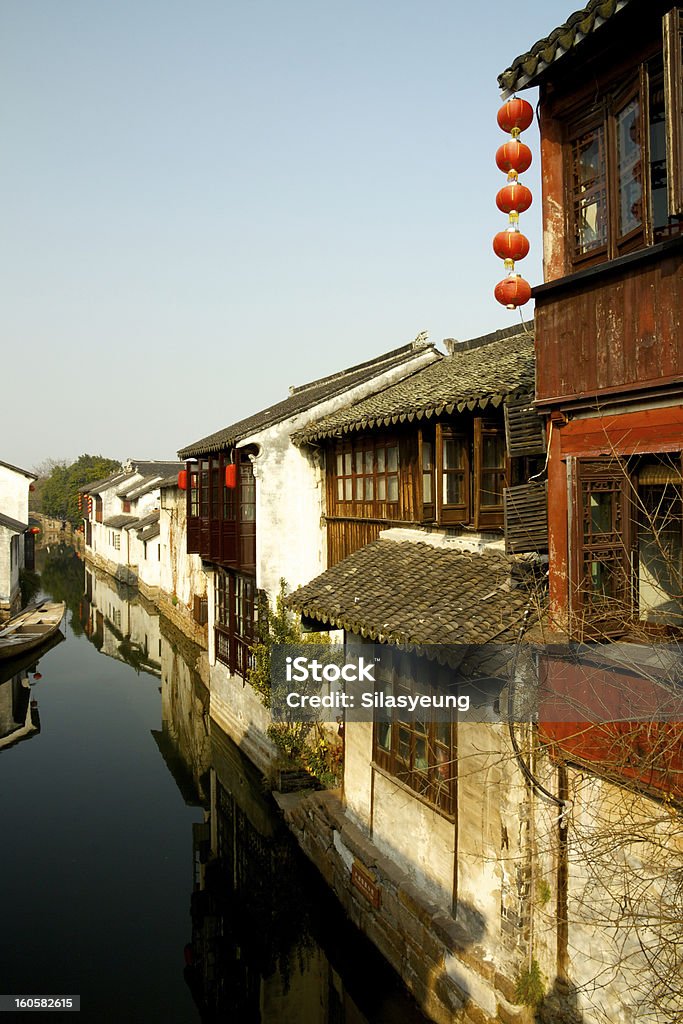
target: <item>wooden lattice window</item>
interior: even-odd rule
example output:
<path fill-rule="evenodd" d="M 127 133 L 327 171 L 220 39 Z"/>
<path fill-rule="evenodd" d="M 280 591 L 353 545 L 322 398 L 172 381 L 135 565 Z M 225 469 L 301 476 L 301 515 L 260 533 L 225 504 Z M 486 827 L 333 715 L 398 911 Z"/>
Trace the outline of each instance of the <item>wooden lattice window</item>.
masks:
<path fill-rule="evenodd" d="M 399 505 L 399 444 L 392 439 L 360 439 L 354 442 L 339 443 L 334 455 L 333 472 L 333 493 L 338 504 L 370 504 L 374 502 Z"/>
<path fill-rule="evenodd" d="M 579 258 L 594 254 L 606 249 L 608 224 L 607 209 L 607 188 L 606 133 L 604 124 L 598 123 L 580 132 L 571 140 L 571 193 L 572 201 L 574 256 Z"/>
<path fill-rule="evenodd" d="M 457 767 L 455 727 L 452 721 L 426 721 L 405 710 L 397 709 L 391 721 L 375 721 L 374 728 L 373 755 L 376 764 L 391 774 L 445 814 L 451 816 L 455 813 Z M 388 672 L 389 678 L 376 685 L 387 695 L 408 697 L 427 692 L 423 683 L 418 690 L 410 676 L 413 659 L 396 654 L 391 659 L 392 667 Z M 436 686 L 430 686 L 429 693 L 436 694 Z"/>

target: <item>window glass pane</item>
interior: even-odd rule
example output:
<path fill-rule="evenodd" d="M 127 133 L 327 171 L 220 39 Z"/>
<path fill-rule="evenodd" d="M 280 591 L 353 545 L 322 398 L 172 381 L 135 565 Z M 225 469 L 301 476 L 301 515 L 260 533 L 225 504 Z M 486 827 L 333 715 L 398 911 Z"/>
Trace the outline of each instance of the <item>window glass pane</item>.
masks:
<path fill-rule="evenodd" d="M 610 533 L 612 526 L 613 494 L 609 492 L 597 493 L 593 492 L 590 497 L 590 513 L 591 533 Z"/>
<path fill-rule="evenodd" d="M 499 434 L 484 434 L 483 439 L 482 462 L 483 468 L 499 468 L 504 465 L 505 451 L 503 437 Z"/>
<path fill-rule="evenodd" d="M 352 456 L 351 452 L 345 452 L 344 455 L 344 475 L 350 476 L 352 472 Z"/>
<path fill-rule="evenodd" d="M 343 459 L 341 453 L 337 453 L 336 458 L 336 472 L 338 476 L 343 476 Z"/>
<path fill-rule="evenodd" d="M 373 500 L 374 496 L 374 479 L 370 476 L 364 478 L 365 488 L 365 500 Z"/>
<path fill-rule="evenodd" d="M 423 476 L 423 499 L 424 503 L 432 503 L 432 477 L 431 473 L 425 473 Z"/>
<path fill-rule="evenodd" d="M 387 479 L 387 501 L 394 502 L 398 501 L 398 476 L 389 476 Z"/>
<path fill-rule="evenodd" d="M 359 451 L 355 453 L 355 472 L 358 474 L 362 474 L 363 470 L 363 453 Z"/>
<path fill-rule="evenodd" d="M 345 500 L 348 501 L 352 500 L 352 479 L 348 476 L 344 481 Z"/>
<path fill-rule="evenodd" d="M 444 469 L 460 469 L 464 468 L 464 446 L 461 439 L 445 439 L 443 447 Z"/>
<path fill-rule="evenodd" d="M 391 723 L 387 722 L 379 722 L 377 725 L 377 742 L 379 747 L 385 751 L 390 752 L 391 750 Z"/>
<path fill-rule="evenodd" d="M 364 453 L 364 472 L 367 474 L 372 474 L 373 470 L 374 452 L 371 450 L 366 450 Z"/>
<path fill-rule="evenodd" d="M 503 501 L 504 473 L 499 472 L 482 472 L 481 479 L 481 489 L 480 500 L 482 507 L 487 506 L 497 506 L 502 505 Z"/>
<path fill-rule="evenodd" d="M 337 500 L 344 500 L 344 481 L 341 477 L 337 481 Z"/>
<path fill-rule="evenodd" d="M 422 443 L 422 466 L 424 470 L 431 469 L 433 465 L 432 456 L 432 443 L 424 440 Z"/>
<path fill-rule="evenodd" d="M 354 492 L 354 500 L 359 501 L 363 501 L 363 476 L 355 477 Z"/>
<path fill-rule="evenodd" d="M 377 473 L 384 473 L 386 465 L 386 455 L 384 447 L 379 447 L 376 452 L 377 464 Z"/>
<path fill-rule="evenodd" d="M 386 501 L 386 477 L 378 477 L 377 484 L 377 496 L 378 500 L 382 501 Z"/>
<path fill-rule="evenodd" d="M 443 485 L 444 503 L 448 505 L 459 504 L 464 504 L 464 489 L 463 485 L 464 481 L 462 474 L 456 473 L 443 473 Z"/>
<path fill-rule="evenodd" d="M 393 446 L 388 448 L 387 449 L 387 468 L 389 472 L 397 472 L 398 468 L 398 446 Z"/>
<path fill-rule="evenodd" d="M 637 98 L 633 98 L 616 116 L 618 185 L 619 193 L 619 234 L 624 235 L 640 227 L 642 223 L 642 173 L 640 123 L 640 104 Z"/>
<path fill-rule="evenodd" d="M 574 220 L 575 244 L 577 254 L 583 254 L 606 244 L 607 236 L 606 163 L 604 126 L 600 125 L 575 140 L 572 147 L 573 163 Z"/>

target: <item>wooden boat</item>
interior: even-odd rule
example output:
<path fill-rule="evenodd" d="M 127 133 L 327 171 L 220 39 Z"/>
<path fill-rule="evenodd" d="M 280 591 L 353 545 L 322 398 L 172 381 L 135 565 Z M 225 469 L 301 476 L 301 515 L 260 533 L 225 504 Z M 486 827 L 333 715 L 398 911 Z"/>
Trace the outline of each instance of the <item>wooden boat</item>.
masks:
<path fill-rule="evenodd" d="M 0 630 L 0 660 L 13 658 L 43 646 L 59 629 L 66 607 L 64 602 L 59 603 L 49 602 L 45 600 L 29 607 L 6 623 Z"/>

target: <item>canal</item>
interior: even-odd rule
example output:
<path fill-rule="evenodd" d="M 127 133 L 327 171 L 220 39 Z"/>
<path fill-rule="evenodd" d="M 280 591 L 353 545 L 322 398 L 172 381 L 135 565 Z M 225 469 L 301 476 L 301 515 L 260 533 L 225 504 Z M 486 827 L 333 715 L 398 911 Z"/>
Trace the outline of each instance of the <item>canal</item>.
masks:
<path fill-rule="evenodd" d="M 427 1024 L 408 993 L 377 952 L 352 925 L 292 840 L 257 772 L 209 718 L 206 657 L 138 594 L 84 565 L 72 548 L 57 544 L 38 552 L 36 587 L 55 600 L 66 600 L 65 640 L 29 663 L 6 664 L 0 672 L 0 995 L 80 995 L 80 1014 L 37 1013 L 38 1020 L 183 1024 L 198 1021 L 250 1024 Z M 9 1012 L 2 1020 L 37 1019 Z"/>

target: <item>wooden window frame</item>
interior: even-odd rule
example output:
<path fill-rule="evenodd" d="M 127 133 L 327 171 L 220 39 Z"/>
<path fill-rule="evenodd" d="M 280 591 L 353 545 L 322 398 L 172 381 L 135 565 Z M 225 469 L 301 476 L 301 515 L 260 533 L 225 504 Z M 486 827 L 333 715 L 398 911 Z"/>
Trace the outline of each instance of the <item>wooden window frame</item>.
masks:
<path fill-rule="evenodd" d="M 469 522 L 471 518 L 471 464 L 470 451 L 471 445 L 469 433 L 463 429 L 458 429 L 452 425 L 439 422 L 436 426 L 436 469 L 438 520 L 440 524 L 447 525 Z M 444 485 L 443 480 L 444 474 L 450 472 L 462 472 L 464 498 L 463 502 L 447 504 L 444 500 Z M 461 470 L 445 469 L 444 456 L 444 445 L 446 441 L 462 441 L 463 459 L 464 465 Z"/>
<path fill-rule="evenodd" d="M 246 575 L 221 568 L 217 568 L 214 575 L 214 628 L 216 660 L 226 666 L 232 675 L 238 675 L 245 679 L 253 660 L 252 647 L 255 641 L 258 604 L 258 597 L 254 578 Z"/>
<path fill-rule="evenodd" d="M 667 149 L 668 186 L 668 204 L 670 217 L 683 216 L 683 8 L 674 8 L 663 16 L 663 30 L 664 92 L 665 92 Z"/>
<path fill-rule="evenodd" d="M 378 516 L 380 511 L 384 511 L 382 518 L 393 519 L 402 518 L 401 481 L 401 444 L 398 437 L 380 436 L 376 438 L 365 437 L 337 442 L 331 454 L 331 488 L 329 492 L 332 501 L 334 514 L 358 516 L 359 509 L 366 512 L 366 517 Z M 396 470 L 389 468 L 389 452 L 396 450 Z M 390 484 L 395 479 L 396 497 L 389 500 Z M 385 496 L 379 497 L 381 489 Z M 340 489 L 344 496 L 340 498 Z"/>
<path fill-rule="evenodd" d="M 510 470 L 504 424 L 483 416 L 475 416 L 473 434 L 474 440 L 474 524 L 476 529 L 502 526 L 504 522 L 504 512 L 503 491 L 509 484 Z M 503 454 L 503 463 L 497 467 L 484 467 L 483 462 L 483 446 L 485 438 L 492 436 L 500 438 L 502 442 Z M 501 501 L 496 504 L 484 504 L 482 498 L 484 492 L 483 483 L 484 475 L 490 473 L 502 474 Z"/>
<path fill-rule="evenodd" d="M 455 721 L 441 723 L 432 721 L 422 722 L 412 716 L 409 710 L 395 709 L 390 722 L 375 720 L 373 724 L 373 760 L 377 767 L 398 780 L 437 812 L 451 820 L 455 818 L 457 802 L 457 731 Z M 415 660 L 392 651 L 390 677 L 383 683 L 378 681 L 375 688 L 395 695 L 427 692 L 423 683 L 417 691 L 414 683 L 401 673 L 401 666 Z M 416 751 L 422 742 L 427 758 L 427 765 L 422 768 L 416 767 Z M 407 758 L 401 754 L 408 742 Z M 432 694 L 436 693 L 436 686 L 428 687 Z M 444 732 L 448 738 L 444 741 Z"/>
<path fill-rule="evenodd" d="M 418 465 L 419 487 L 419 500 L 422 511 L 421 518 L 423 522 L 432 522 L 436 519 L 437 497 L 436 491 L 437 481 L 436 444 L 435 433 L 420 429 L 418 433 Z M 431 482 L 431 501 L 425 501 L 425 477 L 429 477 Z M 425 458 L 427 454 L 427 445 L 431 451 L 431 456 L 425 468 Z"/>
<path fill-rule="evenodd" d="M 683 232 L 683 9 L 679 7 L 667 13 L 662 20 L 662 48 L 639 63 L 625 84 L 616 81 L 607 85 L 603 98 L 597 103 L 592 101 L 590 109 L 576 112 L 566 126 L 564 152 L 566 208 L 567 213 L 566 236 L 569 241 L 569 264 L 574 270 L 610 260 Z M 574 148 L 578 140 L 589 131 L 601 127 L 604 136 L 606 201 L 605 214 L 607 220 L 606 243 L 581 252 L 577 245 L 577 191 L 574 161 Z M 641 143 L 642 189 L 642 224 L 623 235 L 619 234 L 619 193 L 616 119 L 627 103 L 637 97 L 640 105 L 639 119 Z M 666 135 L 666 176 L 669 225 L 655 229 L 654 222 L 650 131 L 651 81 L 658 79 L 661 73 L 663 77 Z"/>

